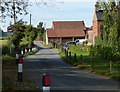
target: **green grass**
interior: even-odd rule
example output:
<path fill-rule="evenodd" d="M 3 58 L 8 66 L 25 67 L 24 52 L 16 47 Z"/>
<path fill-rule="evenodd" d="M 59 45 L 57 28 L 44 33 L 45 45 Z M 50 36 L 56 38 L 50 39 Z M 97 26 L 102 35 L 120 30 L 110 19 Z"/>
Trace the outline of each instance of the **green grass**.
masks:
<path fill-rule="evenodd" d="M 0 40 L 0 47 L 5 46 L 3 45 L 7 45 L 8 40 Z"/>
<path fill-rule="evenodd" d="M 50 49 L 56 49 L 52 46 L 48 45 L 44 45 L 44 47 L 46 47 Z"/>
<path fill-rule="evenodd" d="M 17 79 L 18 70 L 16 62 L 16 59 L 14 57 L 8 56 L 3 56 L 2 59 L 2 63 L 3 61 L 2 66 L 2 80 L 3 80 L 2 84 L 2 88 L 3 92 L 15 92 L 15 90 L 24 90 L 28 89 L 29 90 L 34 90 L 32 89 L 37 90 L 37 86 L 31 81 L 28 80 L 24 74 L 23 72 L 23 82 L 18 82 Z"/>
<path fill-rule="evenodd" d="M 100 75 L 109 77 L 110 79 L 119 80 L 120 82 L 120 74 L 117 72 L 119 72 L 118 70 L 120 66 L 120 64 L 117 63 L 119 62 L 112 61 L 111 73 L 110 70 L 110 61 L 102 59 L 103 58 L 95 57 L 94 57 L 92 62 L 91 57 L 90 55 L 89 57 L 89 52 L 87 51 L 80 51 L 82 52 L 72 51 L 71 54 L 71 58 L 69 57 L 69 53 L 67 58 L 66 55 L 62 52 L 60 50 L 60 55 L 62 59 L 68 63 L 73 65 L 81 69 L 87 70 L 91 72 L 93 72 Z M 76 60 L 74 57 L 74 53 L 76 53 Z M 83 56 L 81 61 L 80 56 L 81 55 Z M 69 51 L 71 51 L 70 49 Z"/>

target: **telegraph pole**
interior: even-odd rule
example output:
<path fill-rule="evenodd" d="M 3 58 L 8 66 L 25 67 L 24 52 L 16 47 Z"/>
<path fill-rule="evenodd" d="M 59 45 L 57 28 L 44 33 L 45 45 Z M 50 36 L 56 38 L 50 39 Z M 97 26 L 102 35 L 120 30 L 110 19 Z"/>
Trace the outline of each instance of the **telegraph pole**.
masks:
<path fill-rule="evenodd" d="M 32 15 L 30 13 L 30 26 L 31 24 L 31 17 Z"/>
<path fill-rule="evenodd" d="M 13 1 L 13 12 L 14 24 L 16 23 L 16 15 L 15 8 L 15 4 L 14 0 Z"/>

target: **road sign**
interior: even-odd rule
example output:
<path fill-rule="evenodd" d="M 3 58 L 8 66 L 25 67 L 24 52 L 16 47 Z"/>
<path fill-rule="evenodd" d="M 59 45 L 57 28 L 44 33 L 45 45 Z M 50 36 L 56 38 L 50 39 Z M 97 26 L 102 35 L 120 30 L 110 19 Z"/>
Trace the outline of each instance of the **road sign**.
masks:
<path fill-rule="evenodd" d="M 13 32 L 13 28 L 10 26 L 8 26 L 7 29 L 8 32 Z"/>

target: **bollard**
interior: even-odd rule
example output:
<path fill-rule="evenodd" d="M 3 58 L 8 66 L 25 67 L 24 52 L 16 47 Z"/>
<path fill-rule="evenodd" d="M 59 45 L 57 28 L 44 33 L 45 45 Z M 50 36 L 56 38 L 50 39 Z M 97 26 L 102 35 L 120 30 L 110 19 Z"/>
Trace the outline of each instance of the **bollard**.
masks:
<path fill-rule="evenodd" d="M 19 51 L 16 51 L 16 63 L 18 63 L 19 59 Z"/>
<path fill-rule="evenodd" d="M 32 52 L 34 50 L 33 46 L 32 48 Z"/>
<path fill-rule="evenodd" d="M 27 53 L 27 48 L 25 48 L 25 53 Z"/>
<path fill-rule="evenodd" d="M 22 82 L 23 78 L 22 74 L 23 70 L 23 62 L 22 57 L 19 58 L 18 67 L 18 82 Z"/>
<path fill-rule="evenodd" d="M 22 49 L 21 52 L 21 54 L 24 54 L 23 50 L 25 49 Z"/>
<path fill-rule="evenodd" d="M 45 73 L 46 74 L 43 74 L 42 84 L 43 88 L 42 87 L 43 91 L 44 92 L 50 92 L 50 78 L 49 74 Z"/>
<path fill-rule="evenodd" d="M 25 48 L 23 48 L 23 54 L 25 54 Z"/>

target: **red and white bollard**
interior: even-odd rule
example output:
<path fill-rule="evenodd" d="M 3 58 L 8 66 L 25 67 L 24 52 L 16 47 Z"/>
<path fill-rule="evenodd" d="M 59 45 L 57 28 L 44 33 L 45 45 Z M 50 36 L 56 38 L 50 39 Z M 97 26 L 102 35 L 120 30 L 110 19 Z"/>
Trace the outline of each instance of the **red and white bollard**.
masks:
<path fill-rule="evenodd" d="M 16 63 L 18 63 L 19 59 L 19 51 L 16 51 Z"/>
<path fill-rule="evenodd" d="M 27 53 L 27 48 L 25 48 L 25 53 Z"/>
<path fill-rule="evenodd" d="M 42 82 L 44 83 L 42 83 L 43 89 L 42 87 L 43 91 L 44 92 L 50 92 L 50 78 L 49 74 L 45 74 L 47 73 L 43 74 L 43 78 Z"/>
<path fill-rule="evenodd" d="M 34 51 L 36 48 L 36 46 L 34 46 L 33 49 Z"/>
<path fill-rule="evenodd" d="M 23 70 L 23 62 L 22 57 L 19 58 L 18 67 L 18 81 L 21 82 L 22 82 L 23 78 L 23 75 L 22 77 L 23 74 L 22 75 Z"/>
<path fill-rule="evenodd" d="M 29 47 L 29 53 L 31 51 Z"/>
<path fill-rule="evenodd" d="M 24 49 L 22 49 L 21 52 L 21 54 L 25 54 L 23 52 Z"/>

